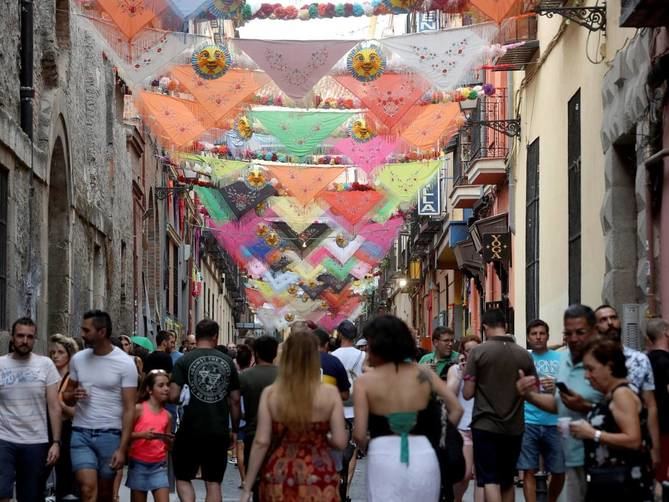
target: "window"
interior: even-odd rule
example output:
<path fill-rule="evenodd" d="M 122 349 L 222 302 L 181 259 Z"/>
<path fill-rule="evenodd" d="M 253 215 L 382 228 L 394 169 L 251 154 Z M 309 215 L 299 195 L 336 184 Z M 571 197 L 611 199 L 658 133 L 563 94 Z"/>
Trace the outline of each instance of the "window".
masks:
<path fill-rule="evenodd" d="M 581 297 L 581 170 L 581 133 L 580 110 L 580 90 L 568 101 L 568 143 L 567 148 L 568 170 L 568 286 L 569 304 L 580 303 Z"/>
<path fill-rule="evenodd" d="M 527 153 L 526 197 L 526 318 L 528 322 L 539 317 L 539 150 L 539 137 L 529 145 Z"/>
<path fill-rule="evenodd" d="M 6 312 L 7 284 L 7 224 L 8 202 L 8 171 L 0 166 L 0 328 L 4 329 L 8 328 Z"/>

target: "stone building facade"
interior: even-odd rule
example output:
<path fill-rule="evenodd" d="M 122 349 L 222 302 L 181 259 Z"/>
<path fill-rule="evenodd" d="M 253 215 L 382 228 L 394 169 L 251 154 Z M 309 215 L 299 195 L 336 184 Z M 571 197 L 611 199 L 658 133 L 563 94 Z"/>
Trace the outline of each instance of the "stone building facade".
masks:
<path fill-rule="evenodd" d="M 45 0 L 33 3 L 33 44 L 21 36 L 21 8 L 25 2 L 5 2 L 0 22 L 0 129 L 0 228 L 0 250 L 5 259 L 0 262 L 0 329 L 7 330 L 15 318 L 29 314 L 38 322 L 41 350 L 47 334 L 59 332 L 77 335 L 82 313 L 91 308 L 103 308 L 111 313 L 116 333 L 132 333 L 133 307 L 131 294 L 133 215 L 131 167 L 128 149 L 128 128 L 123 122 L 124 93 L 112 65 L 90 35 L 79 26 L 67 0 Z M 21 58 L 25 50 L 34 62 L 32 111 L 33 131 L 21 129 Z"/>

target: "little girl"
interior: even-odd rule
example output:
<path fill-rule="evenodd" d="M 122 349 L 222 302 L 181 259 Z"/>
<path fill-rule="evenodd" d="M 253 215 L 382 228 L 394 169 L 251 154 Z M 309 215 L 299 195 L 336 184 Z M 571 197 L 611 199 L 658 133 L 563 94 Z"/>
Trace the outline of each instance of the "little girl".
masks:
<path fill-rule="evenodd" d="M 134 427 L 131 437 L 131 444 L 129 454 L 129 465 L 126 486 L 131 489 L 131 498 L 133 502 L 146 502 L 148 491 L 152 492 L 155 502 L 169 502 L 169 487 L 167 463 L 167 450 L 173 439 L 171 432 L 171 417 L 164 407 L 169 397 L 169 375 L 163 370 L 157 369 L 149 372 L 141 384 L 139 402 L 136 406 Z"/>

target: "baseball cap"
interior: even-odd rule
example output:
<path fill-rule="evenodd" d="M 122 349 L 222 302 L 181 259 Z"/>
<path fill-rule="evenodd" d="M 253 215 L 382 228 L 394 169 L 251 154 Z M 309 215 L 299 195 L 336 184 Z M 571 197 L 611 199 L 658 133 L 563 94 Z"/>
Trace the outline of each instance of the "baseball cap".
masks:
<path fill-rule="evenodd" d="M 368 341 L 364 338 L 362 338 L 358 340 L 355 345 L 357 347 L 363 347 L 368 345 Z"/>
<path fill-rule="evenodd" d="M 351 340 L 355 338 L 357 334 L 357 330 L 355 326 L 352 322 L 348 320 L 344 320 L 337 326 L 337 330 L 341 335 L 341 336 Z"/>

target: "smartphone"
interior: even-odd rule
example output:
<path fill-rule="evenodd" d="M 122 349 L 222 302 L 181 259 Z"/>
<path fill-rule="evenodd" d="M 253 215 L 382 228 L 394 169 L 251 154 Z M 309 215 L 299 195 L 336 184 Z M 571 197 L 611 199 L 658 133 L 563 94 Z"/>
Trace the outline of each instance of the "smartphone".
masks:
<path fill-rule="evenodd" d="M 574 393 L 562 382 L 558 382 L 557 381 L 556 386 L 560 391 L 560 392 L 565 394 L 567 395 L 571 395 Z"/>

